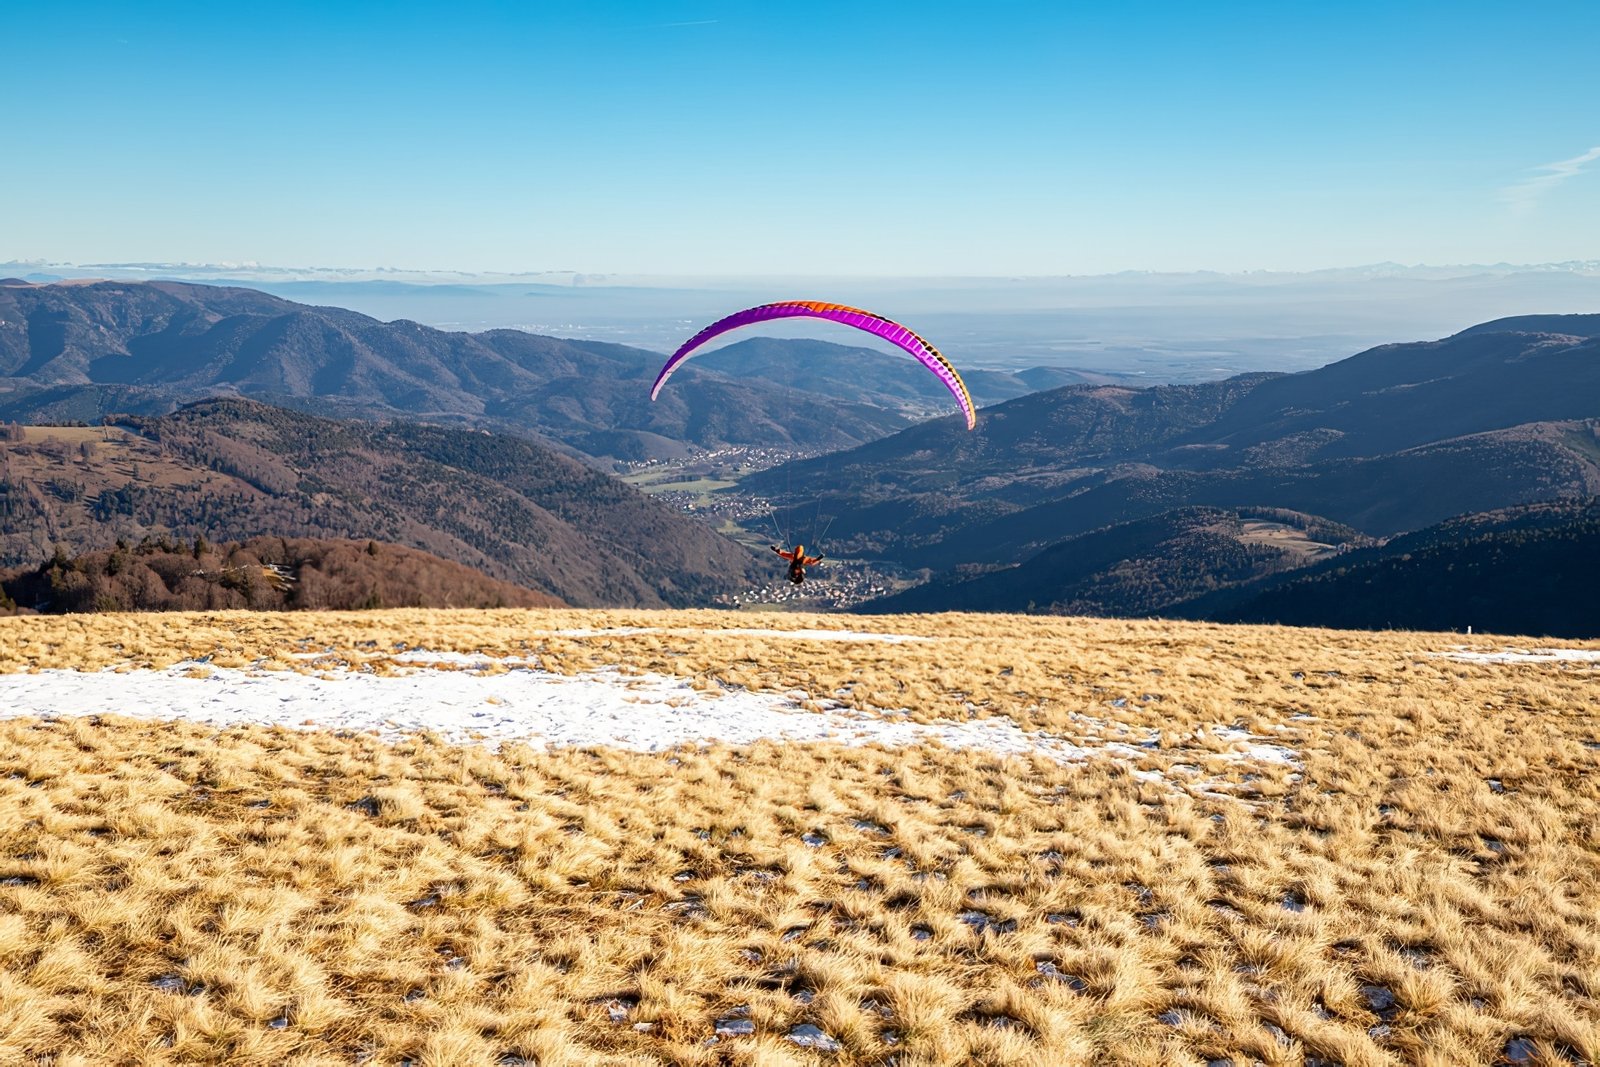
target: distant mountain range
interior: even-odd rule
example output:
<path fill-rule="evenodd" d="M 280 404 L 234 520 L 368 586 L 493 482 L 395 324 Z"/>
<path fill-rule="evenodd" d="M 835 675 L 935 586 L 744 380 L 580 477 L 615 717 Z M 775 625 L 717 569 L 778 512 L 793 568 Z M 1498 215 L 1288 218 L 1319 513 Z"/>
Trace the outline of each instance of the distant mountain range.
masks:
<path fill-rule="evenodd" d="M 753 337 L 698 356 L 686 366 L 715 371 L 737 378 L 774 382 L 790 388 L 808 389 L 843 399 L 866 395 L 877 406 L 893 406 L 898 400 L 908 414 L 921 419 L 955 411 L 954 400 L 941 382 L 918 363 L 907 356 L 823 341 Z M 967 369 L 962 378 L 978 405 L 992 404 L 1041 390 L 1073 384 L 1103 384 L 1112 380 L 1106 376 L 1067 368 L 1036 367 L 1014 373 Z"/>
<path fill-rule="evenodd" d="M 579 606 L 679 606 L 704 604 L 723 594 L 743 590 L 762 572 L 752 552 L 600 471 L 521 438 L 419 424 L 329 420 L 236 398 L 200 402 L 165 416 L 134 416 L 114 428 L 27 429 L 0 450 L 0 564 L 30 564 L 49 556 L 57 544 L 74 554 L 152 535 L 225 542 L 259 537 L 366 538 L 417 548 Z"/>
<path fill-rule="evenodd" d="M 12 280 L 0 283 L 0 418 L 18 422 L 94 420 L 113 413 L 162 414 L 185 402 L 216 395 L 241 395 L 330 417 L 411 417 L 557 441 L 586 455 L 637 460 L 682 455 L 687 446 L 747 445 L 817 450 L 853 446 L 903 428 L 936 409 L 941 388 L 935 379 L 905 357 L 809 340 L 761 340 L 695 358 L 654 403 L 648 389 L 664 358 L 660 353 L 595 341 L 572 341 L 506 329 L 475 333 L 448 332 L 402 320 L 386 323 L 340 308 L 307 306 L 253 290 L 173 282 L 90 282 L 37 285 Z M 969 385 L 980 404 L 1002 400 L 1042 387 L 1096 379 L 1076 372 L 1040 368 L 1015 374 L 979 371 Z"/>
<path fill-rule="evenodd" d="M 253 287 L 304 304 L 346 307 L 383 320 L 408 319 L 448 329 L 488 330 L 503 327 L 617 342 L 665 353 L 683 341 L 685 329 L 741 307 L 786 297 L 836 300 L 894 314 L 937 343 L 963 369 L 1066 365 L 1129 375 L 1144 383 L 1210 380 L 1251 370 L 1305 370 L 1388 340 L 1440 335 L 1469 322 L 1548 309 L 1600 307 L 1600 263 L 1425 266 L 1382 263 L 1302 272 L 1128 271 L 1099 276 L 886 278 L 793 276 L 660 277 L 547 271 L 519 274 L 222 264 L 143 263 L 53 264 L 36 261 L 0 265 L 0 278 L 170 280 Z M 838 327 L 826 327 L 807 335 L 839 340 Z"/>
<path fill-rule="evenodd" d="M 977 431 L 965 434 L 942 422 L 922 424 L 852 450 L 761 472 L 744 480 L 745 489 L 783 500 L 798 485 L 822 499 L 795 504 L 836 515 L 833 549 L 941 571 L 963 564 L 1015 564 L 1070 536 L 1184 507 L 1281 508 L 1324 517 L 1372 536 L 1394 535 L 1459 515 L 1529 502 L 1600 493 L 1600 316 L 1545 316 L 1485 324 L 1438 342 L 1384 346 L 1314 371 L 1290 375 L 1248 375 L 1220 382 L 1139 390 L 1115 386 L 1073 386 L 1032 394 L 982 410 Z"/>

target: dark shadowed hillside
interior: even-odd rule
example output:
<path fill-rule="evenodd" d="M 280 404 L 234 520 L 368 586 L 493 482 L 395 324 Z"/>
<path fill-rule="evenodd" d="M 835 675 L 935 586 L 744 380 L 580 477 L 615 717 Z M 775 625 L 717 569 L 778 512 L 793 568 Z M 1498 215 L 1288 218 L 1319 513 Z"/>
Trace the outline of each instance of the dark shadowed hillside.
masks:
<path fill-rule="evenodd" d="M 418 548 L 579 605 L 694 605 L 742 587 L 755 564 L 749 551 L 604 474 L 521 438 L 407 423 L 338 422 L 235 399 L 206 401 L 163 417 L 133 417 L 118 428 L 27 428 L 20 439 L 0 443 L 0 559 L 12 564 L 35 563 L 60 543 L 73 552 L 110 547 L 119 536 L 133 543 L 148 535 L 240 542 L 259 536 L 376 539 Z"/>
<path fill-rule="evenodd" d="M 1179 608 L 1179 615 L 1231 621 L 1274 623 L 1358 629 L 1474 630 L 1478 632 L 1593 638 L 1600 633 L 1600 497 L 1549 503 L 1460 518 L 1390 541 L 1386 545 L 1314 567 L 1307 574 L 1280 579 L 1253 594 L 1248 587 Z"/>
<path fill-rule="evenodd" d="M 210 545 L 201 540 L 189 545 L 154 539 L 70 558 L 61 553 L 41 564 L 0 575 L 0 584 L 14 611 L 56 614 L 77 612 L 247 609 L 266 610 L 344 610 L 392 607 L 559 607 L 559 599 L 489 577 L 468 567 L 413 549 L 370 541 L 262 537 L 240 544 Z"/>
<path fill-rule="evenodd" d="M 1147 518 L 1121 523 L 1061 541 L 1019 565 L 973 577 L 949 576 L 855 609 L 869 613 L 943 611 L 990 611 L 1122 616 L 1158 614 L 1167 607 L 1212 590 L 1298 567 L 1365 539 L 1350 528 L 1294 512 L 1259 509 L 1184 508 Z"/>

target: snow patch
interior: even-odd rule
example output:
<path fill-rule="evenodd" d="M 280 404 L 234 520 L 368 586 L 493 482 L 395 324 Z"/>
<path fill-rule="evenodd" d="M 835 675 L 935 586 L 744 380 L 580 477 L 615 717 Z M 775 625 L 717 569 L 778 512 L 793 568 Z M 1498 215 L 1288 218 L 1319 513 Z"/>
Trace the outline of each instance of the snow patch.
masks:
<path fill-rule="evenodd" d="M 255 724 L 372 732 L 389 741 L 415 731 L 431 730 L 451 743 L 519 741 L 556 747 L 611 747 L 654 752 L 686 744 L 749 744 L 764 739 L 906 746 L 936 741 L 955 748 L 976 748 L 1003 754 L 1038 754 L 1065 762 L 1087 759 L 1094 751 L 1045 734 L 1028 732 L 1003 719 L 923 724 L 835 707 L 813 712 L 799 706 L 792 695 L 738 691 L 707 695 L 680 678 L 604 671 L 570 677 L 525 668 L 489 675 L 422 669 L 393 677 L 335 669 L 321 675 L 219 668 L 187 661 L 159 671 L 94 672 L 48 669 L 29 674 L 0 674 L 0 716 L 70 716 L 113 714 L 149 719 L 198 721 L 220 726 Z"/>
<path fill-rule="evenodd" d="M 1600 650 L 1547 648 L 1518 649 L 1510 648 L 1497 652 L 1490 652 L 1471 650 L 1462 645 L 1449 652 L 1427 652 L 1430 657 L 1451 659 L 1464 662 L 1493 663 L 1600 662 Z"/>
<path fill-rule="evenodd" d="M 1103 755 L 1120 760 L 1142 781 L 1167 781 L 1162 772 L 1136 767 L 1160 741 L 1159 730 L 1133 732 L 1119 726 L 1116 741 L 1091 735 L 1077 743 L 1060 736 L 1024 729 L 1005 717 L 915 723 L 903 709 L 886 712 L 854 710 L 797 689 L 783 693 L 728 689 L 705 693 L 683 678 L 605 670 L 569 676 L 542 671 L 520 658 L 412 649 L 384 657 L 409 666 L 396 674 L 377 674 L 335 666 L 317 674 L 218 667 L 192 660 L 163 669 L 86 672 L 58 669 L 0 675 L 0 717 L 58 717 L 112 714 L 146 719 L 196 721 L 222 727 L 251 724 L 373 733 L 385 741 L 428 730 L 450 743 L 525 743 L 553 748 L 611 747 L 652 753 L 685 745 L 746 745 L 765 740 L 904 747 L 936 742 L 954 749 L 977 749 L 1001 755 L 1040 756 L 1067 764 Z M 1234 750 L 1208 755 L 1230 760 L 1297 766 L 1297 752 L 1239 729 L 1213 725 L 1211 731 Z M 1178 772 L 1172 778 L 1202 787 L 1208 784 Z M 508 669 L 484 674 L 492 665 Z"/>
<path fill-rule="evenodd" d="M 1258 762 L 1285 765 L 1297 765 L 1297 753 L 1286 747 L 1270 743 L 1265 739 L 1239 728 L 1213 726 L 1211 732 L 1217 738 L 1236 747 L 1234 751 L 1238 756 Z"/>
<path fill-rule="evenodd" d="M 795 629 L 789 630 L 746 628 L 724 628 L 615 627 L 598 629 L 564 629 L 531 631 L 529 635 L 587 638 L 636 635 L 709 636 L 739 636 L 802 640 L 854 642 L 910 643 L 932 642 L 938 639 L 927 636 L 865 631 L 816 629 Z"/>

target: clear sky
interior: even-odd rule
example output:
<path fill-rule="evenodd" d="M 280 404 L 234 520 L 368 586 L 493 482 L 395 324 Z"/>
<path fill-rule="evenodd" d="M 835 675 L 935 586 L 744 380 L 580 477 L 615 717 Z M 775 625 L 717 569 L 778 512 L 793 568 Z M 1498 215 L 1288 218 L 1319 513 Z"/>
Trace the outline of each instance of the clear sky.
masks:
<path fill-rule="evenodd" d="M 639 3 L 534 0 L 507 4 L 9 3 L 0 12 L 0 260 L 224 262 L 465 270 L 874 275 L 1095 273 L 1128 269 L 1294 270 L 1366 263 L 1536 262 L 1600 258 L 1600 2 L 1045 2 L 774 3 L 764 0 Z"/>

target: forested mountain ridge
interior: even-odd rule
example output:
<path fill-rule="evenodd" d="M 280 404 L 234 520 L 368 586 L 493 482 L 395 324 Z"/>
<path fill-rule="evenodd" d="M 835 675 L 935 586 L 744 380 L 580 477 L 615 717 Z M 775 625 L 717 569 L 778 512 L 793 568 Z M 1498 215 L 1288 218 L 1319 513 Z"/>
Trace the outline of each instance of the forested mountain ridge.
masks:
<path fill-rule="evenodd" d="M 1459 517 L 1336 560 L 1323 561 L 1305 570 L 1198 600 L 1175 611 L 1180 617 L 1362 629 L 1452 630 L 1583 638 L 1600 636 L 1600 496 L 1534 504 Z"/>
<path fill-rule="evenodd" d="M 522 438 L 403 422 L 384 424 L 328 420 L 236 398 L 200 402 L 165 416 L 133 416 L 117 427 L 27 428 L 20 439 L 0 443 L 0 562 L 35 563 L 61 544 L 71 552 L 109 548 L 118 537 L 135 543 L 147 534 L 184 540 L 241 541 L 260 536 L 373 539 L 418 548 L 578 605 L 696 605 L 743 586 L 756 567 L 755 556 L 737 544 L 602 473 Z"/>
<path fill-rule="evenodd" d="M 0 573 L 6 610 L 53 614 L 98 611 L 217 610 L 342 610 L 404 607 L 477 608 L 561 606 L 557 598 L 489 577 L 464 565 L 414 549 L 372 541 L 261 537 L 242 543 L 212 545 L 199 538 L 191 545 L 155 538 L 71 557 L 60 551 L 44 563 Z"/>

